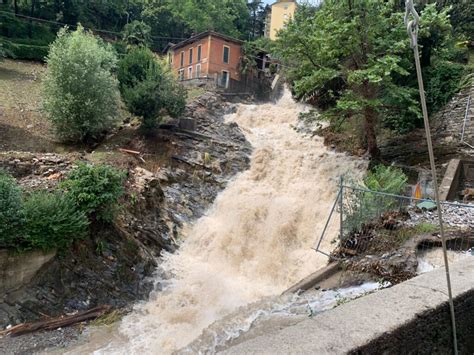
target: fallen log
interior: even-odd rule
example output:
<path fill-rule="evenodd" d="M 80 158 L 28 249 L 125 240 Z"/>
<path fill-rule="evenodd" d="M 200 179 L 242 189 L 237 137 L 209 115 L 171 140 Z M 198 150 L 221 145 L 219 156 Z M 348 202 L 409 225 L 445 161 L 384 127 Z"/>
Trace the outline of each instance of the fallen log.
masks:
<path fill-rule="evenodd" d="M 109 312 L 112 307 L 108 305 L 102 305 L 87 311 L 79 312 L 73 315 L 68 315 L 41 321 L 29 323 L 23 323 L 0 332 L 0 336 L 10 335 L 12 337 L 20 336 L 38 331 L 47 330 L 53 330 L 59 328 L 71 326 L 78 323 L 95 319 Z"/>
<path fill-rule="evenodd" d="M 141 154 L 141 152 L 127 149 L 121 148 L 119 148 L 119 150 L 120 152 L 129 154 L 134 156 L 141 161 L 141 162 L 146 163 L 146 162 L 143 158 Z"/>

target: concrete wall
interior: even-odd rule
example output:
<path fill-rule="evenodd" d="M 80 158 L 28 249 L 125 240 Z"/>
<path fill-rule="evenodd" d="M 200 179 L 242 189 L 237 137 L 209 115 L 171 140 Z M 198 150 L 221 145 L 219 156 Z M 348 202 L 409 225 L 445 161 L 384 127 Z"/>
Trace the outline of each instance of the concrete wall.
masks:
<path fill-rule="evenodd" d="M 457 196 L 459 188 L 461 168 L 462 164 L 460 159 L 452 159 L 448 165 L 445 175 L 440 186 L 440 200 L 450 201 L 458 199 L 459 196 Z"/>
<path fill-rule="evenodd" d="M 228 349 L 223 353 L 230 354 L 343 354 L 347 353 L 360 354 L 451 354 L 451 342 L 445 271 L 441 268 L 414 278 L 391 288 L 379 291 L 320 314 L 296 324 L 271 333 L 258 336 Z M 459 327 L 458 334 L 460 354 L 474 354 L 474 257 L 467 257 L 451 266 L 451 275 Z"/>
<path fill-rule="evenodd" d="M 216 74 L 221 75 L 223 70 L 230 72 L 230 78 L 236 80 L 240 80 L 240 74 L 239 67 L 242 53 L 241 52 L 241 45 L 236 43 L 231 42 L 217 37 L 212 37 L 209 58 L 209 66 L 208 73 L 211 77 Z M 230 47 L 230 53 L 229 62 L 227 65 L 223 60 L 224 46 Z"/>
<path fill-rule="evenodd" d="M 47 253 L 40 252 L 38 251 L 26 253 L 19 255 L 10 254 L 4 250 L 0 250 L 0 300 L 7 294 L 15 291 L 29 283 L 40 269 L 56 255 L 55 251 Z"/>
<path fill-rule="evenodd" d="M 470 161 L 457 159 L 452 159 L 448 166 L 440 187 L 440 199 L 450 201 L 460 200 L 462 191 L 467 188 L 472 188 L 474 185 L 474 161 Z"/>
<path fill-rule="evenodd" d="M 373 354 L 448 354 L 453 353 L 451 326 L 449 309 L 449 305 L 446 303 L 436 309 L 427 311 L 407 324 L 392 332 L 383 335 L 372 341 L 368 344 L 350 352 L 352 355 Z M 459 345 L 458 349 L 460 354 L 474 354 L 474 289 L 462 295 L 457 298 L 455 303 L 457 332 Z"/>

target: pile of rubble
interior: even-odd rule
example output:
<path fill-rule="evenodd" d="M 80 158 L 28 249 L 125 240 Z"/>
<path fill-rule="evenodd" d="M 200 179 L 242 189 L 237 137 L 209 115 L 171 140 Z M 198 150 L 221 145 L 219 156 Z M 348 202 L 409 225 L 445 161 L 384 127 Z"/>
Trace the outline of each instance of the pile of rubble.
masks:
<path fill-rule="evenodd" d="M 83 159 L 82 155 L 78 154 L 61 155 L 50 153 L 38 154 L 19 152 L 2 152 L 0 155 L 0 170 L 5 171 L 15 177 L 21 186 L 27 190 L 46 189 L 53 189 L 57 184 L 70 170 L 74 168 L 76 162 Z"/>
<path fill-rule="evenodd" d="M 463 229 L 474 228 L 474 204 L 463 204 L 454 202 L 449 204 L 443 204 L 442 206 L 443 220 L 446 226 L 450 227 Z M 420 223 L 438 224 L 438 212 L 435 210 L 427 211 L 429 210 L 421 210 L 415 207 L 412 207 L 407 210 L 411 218 L 405 223 L 410 226 L 415 226 Z"/>

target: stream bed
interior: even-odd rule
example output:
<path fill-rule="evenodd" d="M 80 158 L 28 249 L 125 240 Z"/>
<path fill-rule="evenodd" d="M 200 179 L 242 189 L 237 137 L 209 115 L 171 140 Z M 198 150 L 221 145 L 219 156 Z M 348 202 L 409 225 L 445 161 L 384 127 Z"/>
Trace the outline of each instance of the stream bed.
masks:
<path fill-rule="evenodd" d="M 225 343 L 266 315 L 273 315 L 295 321 L 300 317 L 307 317 L 309 312 L 318 312 L 332 307 L 343 299 L 357 297 L 364 293 L 380 288 L 380 284 L 367 284 L 358 288 L 315 293 L 313 302 L 304 296 L 293 299 L 282 299 L 278 296 L 289 287 L 325 265 L 328 258 L 312 250 L 318 234 L 324 226 L 336 194 L 338 177 L 343 174 L 350 174 L 358 179 L 365 172 L 367 165 L 366 161 L 328 150 L 320 137 L 310 137 L 296 131 L 300 114 L 309 108 L 293 101 L 288 90 L 277 103 L 255 104 L 239 104 L 235 113 L 225 116 L 228 123 L 238 125 L 253 148 L 249 169 L 232 179 L 204 216 L 183 230 L 178 251 L 162 255 L 156 275 L 156 286 L 148 301 L 137 304 L 132 312 L 113 326 L 87 330 L 82 344 L 69 350 L 68 354 L 170 354 L 178 351 L 212 353 Z M 217 338 L 206 338 L 214 325 L 223 324 Z M 326 233 L 335 237 L 338 231 L 336 217 Z M 192 348 L 197 345 L 200 350 Z"/>

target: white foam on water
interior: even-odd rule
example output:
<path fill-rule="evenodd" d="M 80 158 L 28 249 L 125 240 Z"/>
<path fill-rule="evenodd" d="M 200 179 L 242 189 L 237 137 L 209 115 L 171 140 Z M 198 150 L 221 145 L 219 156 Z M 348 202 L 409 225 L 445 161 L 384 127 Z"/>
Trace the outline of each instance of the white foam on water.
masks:
<path fill-rule="evenodd" d="M 169 354 L 184 347 L 200 336 L 204 329 L 243 306 L 277 295 L 301 279 L 325 265 L 328 259 L 311 249 L 322 230 L 336 195 L 337 182 L 340 175 L 349 173 L 358 178 L 366 170 L 366 163 L 353 157 L 329 151 L 323 144 L 322 137 L 310 138 L 297 133 L 292 127 L 298 123 L 298 114 L 308 108 L 293 101 L 288 90 L 277 103 L 254 105 L 239 105 L 237 112 L 226 118 L 228 122 L 237 122 L 254 148 L 250 169 L 238 175 L 218 197 L 207 214 L 190 227 L 178 252 L 164 255 L 161 266 L 167 275 L 172 275 L 165 290 L 152 294 L 149 301 L 136 306 L 133 312 L 124 318 L 113 341 L 95 352 L 98 354 Z M 328 229 L 328 235 L 323 242 L 325 250 L 331 250 L 330 240 L 337 235 L 337 217 Z M 243 331 L 262 314 L 248 315 Z"/>

